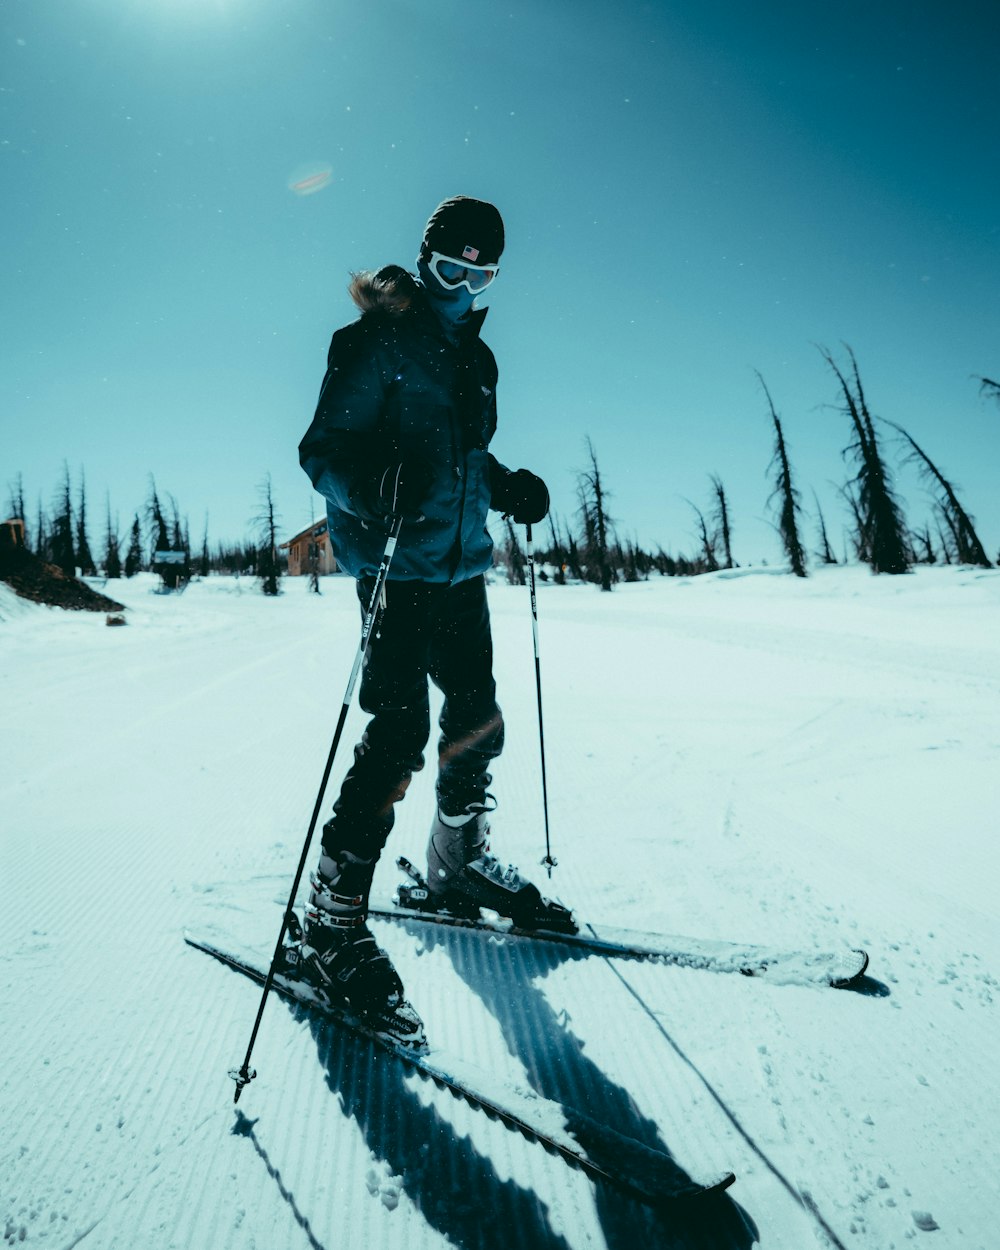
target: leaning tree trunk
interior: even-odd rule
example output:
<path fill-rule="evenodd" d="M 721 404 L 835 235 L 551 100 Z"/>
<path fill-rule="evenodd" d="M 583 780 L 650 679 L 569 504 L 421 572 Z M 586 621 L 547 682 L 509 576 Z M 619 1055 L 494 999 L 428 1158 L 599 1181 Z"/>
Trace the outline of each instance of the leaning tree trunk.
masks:
<path fill-rule="evenodd" d="M 949 519 L 949 524 L 955 539 L 958 562 L 978 565 L 982 567 L 993 567 L 974 528 L 973 519 L 968 515 L 957 498 L 954 488 L 908 432 L 895 422 L 887 421 L 909 444 L 911 452 L 925 475 L 935 482 L 942 492 L 943 499 L 939 501 L 939 506 Z"/>
<path fill-rule="evenodd" d="M 777 496 L 779 502 L 777 527 L 793 573 L 801 578 L 806 576 L 805 552 L 798 533 L 798 516 L 801 510 L 799 495 L 794 486 L 783 430 L 770 393 L 762 376 L 757 373 L 767 400 L 776 438 L 775 450 L 772 458 L 771 467 L 776 469 L 775 489 L 772 494 L 771 501 Z"/>
<path fill-rule="evenodd" d="M 852 352 L 848 349 L 853 368 L 855 392 L 827 349 L 820 350 L 839 381 L 844 399 L 844 412 L 851 420 L 854 437 L 847 450 L 854 453 L 859 463 L 855 480 L 861 528 L 858 544 L 869 552 L 871 569 L 877 573 L 899 574 L 907 571 L 906 528 L 900 507 L 894 495 L 865 398 L 856 361 Z"/>

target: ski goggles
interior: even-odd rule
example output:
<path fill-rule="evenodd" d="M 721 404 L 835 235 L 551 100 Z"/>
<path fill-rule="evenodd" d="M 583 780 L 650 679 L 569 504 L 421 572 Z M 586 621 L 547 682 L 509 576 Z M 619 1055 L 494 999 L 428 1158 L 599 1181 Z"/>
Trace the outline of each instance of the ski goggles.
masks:
<path fill-rule="evenodd" d="M 453 291 L 464 285 L 471 294 L 479 294 L 491 283 L 498 273 L 499 265 L 495 264 L 481 266 L 471 265 L 465 261 L 431 251 L 428 263 L 429 269 L 443 287 Z"/>

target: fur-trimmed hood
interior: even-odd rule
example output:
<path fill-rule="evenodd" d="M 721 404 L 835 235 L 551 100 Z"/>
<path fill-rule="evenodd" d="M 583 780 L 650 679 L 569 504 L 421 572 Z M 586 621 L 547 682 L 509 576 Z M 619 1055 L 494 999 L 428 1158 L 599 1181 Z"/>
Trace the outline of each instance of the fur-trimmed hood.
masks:
<path fill-rule="evenodd" d="M 399 316 L 409 310 L 421 293 L 419 285 L 413 275 L 398 265 L 387 265 L 376 271 L 364 271 L 354 274 L 348 288 L 351 298 L 363 314 L 381 312 L 391 316 Z"/>
<path fill-rule="evenodd" d="M 378 313 L 396 320 L 416 307 L 430 310 L 432 302 L 420 281 L 412 273 L 397 265 L 387 265 L 376 271 L 362 271 L 354 274 L 347 290 L 363 317 Z M 464 334 L 478 335 L 489 309 L 474 307 L 467 316 L 455 323 L 455 327 Z M 433 321 L 438 325 L 438 318 L 434 317 Z"/>

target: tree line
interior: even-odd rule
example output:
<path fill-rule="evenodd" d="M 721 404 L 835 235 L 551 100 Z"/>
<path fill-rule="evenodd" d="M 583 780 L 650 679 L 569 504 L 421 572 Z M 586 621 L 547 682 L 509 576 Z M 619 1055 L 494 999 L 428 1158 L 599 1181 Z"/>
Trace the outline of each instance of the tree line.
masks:
<path fill-rule="evenodd" d="M 840 490 L 850 522 L 849 537 L 856 559 L 878 573 L 902 574 L 916 564 L 957 563 L 992 567 L 969 512 L 960 501 L 958 489 L 901 424 L 872 416 L 854 352 L 847 346 L 842 363 L 823 347 L 820 354 L 838 384 L 837 412 L 847 421 L 848 439 L 842 454 L 849 473 Z M 40 503 L 29 519 L 20 474 L 9 488 L 9 515 L 22 521 L 27 549 L 73 576 L 132 577 L 143 571 L 157 571 L 166 587 L 180 587 L 193 577 L 216 573 L 257 577 L 266 594 L 277 594 L 285 562 L 278 544 L 280 524 L 269 473 L 260 485 L 252 535 L 239 542 L 209 544 L 207 514 L 200 541 L 192 542 L 189 525 L 172 494 L 161 494 L 151 473 L 145 503 L 124 533 L 107 497 L 99 542 L 93 542 L 84 472 L 75 491 L 66 465 L 49 511 Z M 720 476 L 710 475 L 710 504 L 704 509 L 689 499 L 697 537 L 695 549 L 674 556 L 660 546 L 649 552 L 622 533 L 608 506 L 611 498 L 592 440 L 585 439 L 586 463 L 576 474 L 577 509 L 570 523 L 550 513 L 544 540 L 534 557 L 557 583 L 590 582 L 609 592 L 617 583 L 639 581 L 652 575 L 687 576 L 737 567 L 733 554 L 733 525 L 729 499 Z M 767 505 L 792 573 L 805 578 L 811 557 L 804 531 L 806 516 L 781 418 L 763 376 L 757 372 L 773 448 L 768 474 L 771 491 Z M 931 519 L 915 529 L 908 525 L 881 437 L 883 430 L 895 430 L 905 462 L 914 464 L 932 494 Z M 496 559 L 512 582 L 524 584 L 526 552 L 511 520 L 506 517 Z M 812 491 L 816 547 L 811 556 L 825 564 L 837 564 L 817 494 Z M 1000 401 L 1000 381 L 979 377 L 981 395 Z M 310 578 L 314 590 L 319 589 L 314 567 Z"/>
<path fill-rule="evenodd" d="M 872 416 L 854 352 L 846 346 L 846 361 L 841 364 L 827 348 L 819 349 L 839 388 L 838 412 L 847 420 L 849 436 L 842 454 L 850 472 L 839 490 L 850 519 L 849 537 L 856 559 L 877 573 L 900 574 L 917 564 L 952 563 L 992 567 L 971 516 L 961 502 L 955 485 L 901 424 Z M 586 440 L 587 464 L 577 474 L 578 510 L 571 526 L 550 515 L 546 549 L 539 551 L 538 562 L 555 568 L 554 581 L 590 581 L 608 592 L 617 582 L 642 580 L 653 574 L 686 576 L 736 567 L 733 555 L 731 507 L 719 475 L 710 475 L 711 503 L 706 511 L 690 500 L 698 543 L 691 553 L 672 556 L 662 549 L 643 551 L 635 542 L 622 538 L 608 508 L 609 494 L 590 438 Z M 774 446 L 768 472 L 771 488 L 767 506 L 792 573 L 806 577 L 811 554 L 803 529 L 806 517 L 781 418 L 763 376 L 757 372 Z M 882 428 L 894 430 L 903 448 L 903 461 L 914 464 L 932 494 L 931 520 L 914 529 L 908 525 L 881 438 Z M 500 555 L 511 581 L 523 582 L 525 554 L 508 520 Z M 817 543 L 814 556 L 823 564 L 837 564 L 817 494 L 812 492 Z M 1000 383 L 981 376 L 981 393 L 1000 402 Z"/>
<path fill-rule="evenodd" d="M 218 542 L 210 546 L 207 514 L 200 540 L 192 541 L 190 525 L 172 494 L 161 494 L 151 473 L 145 503 L 123 532 L 118 514 L 113 517 L 109 495 L 106 499 L 100 538 L 93 538 L 85 476 L 82 469 L 75 492 L 68 467 L 66 463 L 49 510 L 41 501 L 29 516 L 21 474 L 9 485 L 8 516 L 22 523 L 26 548 L 40 559 L 61 569 L 70 577 L 130 578 L 141 572 L 156 572 L 167 589 L 179 589 L 194 576 L 205 577 L 213 573 L 259 577 L 265 593 L 277 594 L 282 562 L 278 541 L 279 518 L 274 503 L 270 475 L 259 486 L 259 506 L 254 522 L 254 533 L 240 542 Z"/>

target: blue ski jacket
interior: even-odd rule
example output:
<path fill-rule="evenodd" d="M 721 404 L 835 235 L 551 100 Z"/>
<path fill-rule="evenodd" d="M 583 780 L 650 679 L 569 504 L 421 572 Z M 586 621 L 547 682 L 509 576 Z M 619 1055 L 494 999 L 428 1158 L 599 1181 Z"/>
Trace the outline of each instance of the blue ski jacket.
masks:
<path fill-rule="evenodd" d="M 493 543 L 485 525 L 493 491 L 511 472 L 486 450 L 496 430 L 496 361 L 479 334 L 486 310 L 474 310 L 456 336 L 450 336 L 414 276 L 396 265 L 356 276 L 350 291 L 362 314 L 359 319 L 334 333 L 315 416 L 299 446 L 300 462 L 319 493 L 326 499 L 331 544 L 339 566 L 357 578 L 377 572 L 388 536 L 386 519 L 372 511 L 370 483 L 391 461 L 420 458 L 431 468 L 432 480 L 420 517 L 404 521 L 390 572 L 390 579 L 455 584 L 483 573 L 493 562 Z"/>

